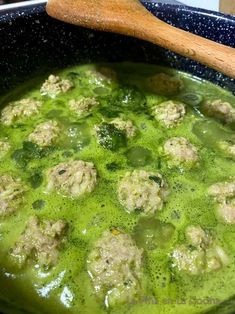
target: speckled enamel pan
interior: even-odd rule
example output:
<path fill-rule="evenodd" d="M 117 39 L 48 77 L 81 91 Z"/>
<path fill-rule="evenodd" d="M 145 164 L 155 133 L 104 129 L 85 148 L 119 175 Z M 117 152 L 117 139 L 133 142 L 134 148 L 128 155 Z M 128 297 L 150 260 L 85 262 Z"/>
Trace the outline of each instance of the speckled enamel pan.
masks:
<path fill-rule="evenodd" d="M 0 94 L 38 74 L 53 73 L 54 69 L 81 63 L 104 61 L 114 62 L 123 61 L 144 62 L 169 66 L 192 74 L 202 79 L 206 79 L 219 85 L 229 90 L 235 94 L 235 81 L 215 71 L 190 60 L 153 45 L 149 43 L 119 35 L 94 31 L 66 24 L 51 18 L 45 13 L 45 2 L 37 1 L 31 1 L 18 8 L 13 5 L 1 7 L 0 12 Z M 160 5 L 153 1 L 143 1 L 144 6 L 161 19 L 175 26 L 230 46 L 235 47 L 235 17 L 224 15 L 218 13 L 181 6 Z M 216 311 L 212 309 L 211 314 L 234 313 L 235 309 L 235 298 L 224 302 Z M 9 307 L 5 303 L 4 308 Z M 7 313 L 13 313 L 10 309 Z"/>
<path fill-rule="evenodd" d="M 14 5 L 7 6 L 0 11 L 0 92 L 6 90 L 30 77 L 35 73 L 46 71 L 51 72 L 51 68 L 57 68 L 81 62 L 112 61 L 119 61 L 128 60 L 139 62 L 155 63 L 170 66 L 190 73 L 203 79 L 209 80 L 235 93 L 235 81 L 217 72 L 190 60 L 148 43 L 135 39 L 122 36 L 94 31 L 62 23 L 51 18 L 45 13 L 45 2 L 39 1 L 30 1 L 17 9 Z M 235 17 L 214 12 L 182 6 L 161 5 L 153 1 L 143 1 L 144 6 L 161 19 L 173 25 L 230 46 L 235 47 Z"/>

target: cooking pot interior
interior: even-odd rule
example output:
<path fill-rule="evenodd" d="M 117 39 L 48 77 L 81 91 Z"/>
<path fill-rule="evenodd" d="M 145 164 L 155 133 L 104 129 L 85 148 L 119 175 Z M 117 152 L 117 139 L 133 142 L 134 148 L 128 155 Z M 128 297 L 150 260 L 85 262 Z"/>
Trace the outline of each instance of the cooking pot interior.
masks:
<path fill-rule="evenodd" d="M 0 93 L 34 75 L 34 73 L 52 72 L 52 69 L 65 67 L 69 65 L 81 63 L 107 61 L 114 62 L 127 61 L 152 63 L 170 66 L 216 83 L 235 93 L 234 81 L 217 72 L 190 60 L 158 47 L 149 43 L 119 35 L 94 31 L 66 24 L 51 18 L 45 13 L 45 4 L 41 4 L 4 12 L 0 16 L 0 41 L 1 45 L 0 54 Z M 142 2 L 152 13 L 168 23 L 233 47 L 235 46 L 235 18 L 207 11 L 178 6 L 161 5 L 153 2 L 146 1 Z"/>
<path fill-rule="evenodd" d="M 215 83 L 229 90 L 235 94 L 235 81 L 211 69 L 169 51 L 139 40 L 115 34 L 105 33 L 86 29 L 66 24 L 51 18 L 45 13 L 45 5 L 41 4 L 0 13 L 0 94 L 4 93 L 23 82 L 39 74 L 51 73 L 57 69 L 80 63 L 99 62 L 118 62 L 123 61 L 144 62 L 169 66 L 192 74 Z M 185 7 L 162 5 L 147 1 L 143 3 L 150 11 L 161 19 L 176 26 L 225 44 L 235 47 L 235 18 L 201 10 Z M 212 309 L 211 313 L 234 313 L 235 303 L 233 299 L 225 302 L 217 309 Z"/>

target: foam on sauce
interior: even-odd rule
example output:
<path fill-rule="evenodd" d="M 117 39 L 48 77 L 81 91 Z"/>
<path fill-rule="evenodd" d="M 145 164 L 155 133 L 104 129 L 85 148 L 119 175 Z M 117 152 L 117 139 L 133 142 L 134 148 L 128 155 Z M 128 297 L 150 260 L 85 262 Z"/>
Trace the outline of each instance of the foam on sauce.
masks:
<path fill-rule="evenodd" d="M 104 230 L 117 227 L 133 235 L 142 228 L 139 213 L 128 214 L 119 203 L 117 196 L 117 183 L 126 171 L 137 169 L 160 172 L 167 181 L 170 193 L 162 210 L 153 215 L 158 224 L 173 226 L 166 242 L 153 248 L 145 247 L 144 266 L 144 279 L 146 288 L 138 301 L 111 309 L 111 313 L 193 313 L 207 309 L 233 296 L 235 285 L 234 265 L 235 253 L 235 239 L 234 226 L 221 223 L 216 219 L 214 202 L 207 195 L 206 191 L 211 184 L 235 177 L 234 159 L 221 153 L 217 146 L 220 134 L 200 137 L 200 123 L 204 124 L 205 118 L 200 111 L 200 103 L 202 99 L 222 99 L 234 104 L 235 98 L 224 90 L 207 82 L 201 81 L 186 74 L 151 65 L 123 63 L 119 64 L 85 65 L 66 69 L 57 73 L 61 78 L 73 80 L 75 88 L 52 99 L 40 95 L 40 87 L 47 76 L 38 79 L 38 83 L 29 84 L 1 98 L 2 107 L 15 100 L 34 97 L 43 101 L 39 114 L 8 127 L 0 124 L 0 135 L 9 140 L 11 147 L 5 158 L 1 160 L 0 175 L 5 173 L 17 175 L 29 186 L 23 206 L 14 214 L 5 218 L 0 218 L 0 299 L 18 309 L 25 309 L 30 312 L 89 313 L 106 313 L 105 305 L 96 299 L 86 268 L 86 258 L 94 243 L 102 234 Z M 23 231 L 29 216 L 37 215 L 40 219 L 64 219 L 69 225 L 66 243 L 61 251 L 57 265 L 48 270 L 39 267 L 33 263 L 22 270 L 13 265 L 9 257 L 9 251 Z M 191 276 L 172 268 L 170 254 L 177 244 L 185 242 L 184 233 L 185 229 L 189 224 L 208 229 L 214 234 L 229 257 L 230 264 L 219 271 L 197 276 Z M 45 193 L 46 184 L 44 170 L 63 161 L 78 159 L 94 162 L 98 173 L 98 184 L 93 192 L 73 200 L 54 193 Z M 93 126 L 100 124 L 104 118 L 109 121 L 121 114 L 132 121 L 138 129 L 138 135 L 127 140 L 127 145 L 113 151 L 104 148 L 97 143 Z M 41 158 L 35 158 L 26 151 L 23 156 L 16 153 L 22 146 L 36 125 L 50 119 L 55 119 L 64 128 L 58 140 Z M 199 164 L 189 170 L 181 166 L 170 167 L 162 150 L 163 143 L 168 139 L 177 136 L 185 137 L 197 146 L 200 157 Z M 169 99 L 183 101 L 187 104 L 187 113 L 180 125 L 168 129 L 158 123 L 150 114 L 152 105 Z M 162 72 L 179 75 L 185 87 L 175 96 L 159 95 L 143 89 L 143 82 L 145 77 Z M 100 103 L 87 117 L 77 117 L 75 113 L 69 109 L 68 100 L 80 97 L 97 97 Z M 94 73 L 101 68 L 112 68 L 118 79 L 98 75 Z M 220 126 L 215 120 L 208 118 L 213 129 L 224 128 L 224 133 L 234 133 L 234 126 Z M 147 227 L 147 221 L 142 221 L 143 228 Z M 193 124 L 199 127 L 193 129 Z"/>

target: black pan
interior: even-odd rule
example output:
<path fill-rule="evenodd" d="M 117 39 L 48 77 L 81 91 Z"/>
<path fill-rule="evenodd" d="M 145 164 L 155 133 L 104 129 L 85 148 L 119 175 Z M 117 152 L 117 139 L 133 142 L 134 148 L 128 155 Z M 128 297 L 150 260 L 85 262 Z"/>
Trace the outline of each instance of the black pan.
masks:
<path fill-rule="evenodd" d="M 144 62 L 164 65 L 179 69 L 215 83 L 229 90 L 235 94 L 235 81 L 215 71 L 190 60 L 148 43 L 135 39 L 113 34 L 94 31 L 65 24 L 48 17 L 45 11 L 45 3 L 36 0 L 37 4 L 31 4 L 32 0 L 18 8 L 11 7 L 6 9 L 0 6 L 0 94 L 4 93 L 35 75 L 41 74 L 52 73 L 54 69 L 60 68 L 79 63 L 106 61 L 114 62 L 123 61 Z M 190 31 L 221 43 L 235 47 L 235 18 L 217 13 L 181 6 L 161 5 L 151 1 L 142 2 L 150 11 L 161 19 L 180 28 Z M 6 313 L 26 313 L 22 301 L 16 307 L 17 301 L 21 299 L 21 288 L 16 299 L 9 302 L 0 301 L 0 309 Z M 235 300 L 231 299 L 225 302 L 218 307 L 212 309 L 210 313 L 235 313 Z M 6 301 L 12 282 L 9 278 L 9 287 L 0 287 L 1 293 Z M 35 313 L 32 303 L 32 312 Z"/>

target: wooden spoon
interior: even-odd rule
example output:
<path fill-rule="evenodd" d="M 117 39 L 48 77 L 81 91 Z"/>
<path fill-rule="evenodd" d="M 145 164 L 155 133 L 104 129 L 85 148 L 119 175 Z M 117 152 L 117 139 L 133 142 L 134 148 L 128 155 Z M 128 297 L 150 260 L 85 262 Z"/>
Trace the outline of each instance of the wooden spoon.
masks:
<path fill-rule="evenodd" d="M 119 33 L 148 41 L 173 51 L 184 56 L 200 62 L 235 79 L 235 49 L 198 36 L 171 26 L 152 15 L 138 0 L 48 0 L 46 11 L 49 15 L 63 21 L 74 24 L 94 29 Z"/>

